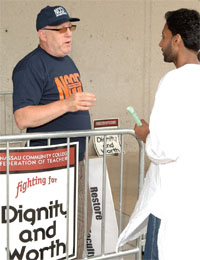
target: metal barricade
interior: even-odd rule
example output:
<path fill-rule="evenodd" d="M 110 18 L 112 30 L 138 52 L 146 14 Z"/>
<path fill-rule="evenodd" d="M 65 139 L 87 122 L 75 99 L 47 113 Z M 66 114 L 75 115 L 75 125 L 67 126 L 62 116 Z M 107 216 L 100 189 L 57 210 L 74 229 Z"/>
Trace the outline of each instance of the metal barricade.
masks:
<path fill-rule="evenodd" d="M 136 138 L 133 130 L 129 129 L 108 129 L 106 130 L 94 130 L 82 131 L 62 132 L 46 133 L 26 134 L 12 135 L 0 136 L 0 144 L 4 146 L 6 151 L 6 177 L 7 197 L 6 201 L 7 205 L 7 252 L 9 251 L 10 232 L 9 213 L 9 208 L 10 204 L 9 197 L 9 175 L 10 171 L 9 166 L 9 159 L 10 147 L 13 142 L 18 143 L 22 142 L 27 144 L 29 147 L 30 140 L 47 139 L 48 141 L 48 146 L 50 146 L 50 142 L 52 138 L 66 138 L 66 144 L 69 149 L 71 138 L 85 137 L 86 141 L 85 164 L 85 205 L 84 203 L 85 211 L 85 224 L 84 231 L 85 229 L 84 242 L 85 242 L 84 255 L 83 259 L 88 259 L 86 255 L 86 244 L 87 236 L 86 232 L 87 206 L 87 195 L 88 189 L 87 189 L 89 166 L 88 164 L 89 160 L 89 141 L 90 137 L 99 136 L 104 136 L 104 142 L 103 165 L 103 177 L 102 181 L 103 185 L 103 189 L 105 189 L 106 181 L 106 164 L 107 156 L 111 156 L 106 154 L 106 135 L 117 135 L 120 137 L 121 145 L 121 152 L 119 156 L 120 164 L 120 169 L 119 202 L 119 219 L 118 223 L 119 235 L 122 231 L 122 215 L 123 195 L 122 191 L 123 185 L 124 152 L 124 140 L 125 136 L 131 136 L 138 142 L 139 148 L 138 189 L 138 195 L 143 185 L 144 173 L 144 144 Z M 102 218 L 103 216 L 101 230 L 102 235 L 101 248 L 101 255 L 92 257 L 89 258 L 95 260 L 111 259 L 123 257 L 134 254 L 135 255 L 135 259 L 140 260 L 142 259 L 142 250 L 141 239 L 138 239 L 135 247 L 131 249 L 105 254 L 104 250 L 105 246 L 105 204 L 106 198 L 105 192 L 102 192 Z M 69 157 L 70 155 L 68 151 L 67 156 L 67 170 L 69 173 Z M 7 260 L 10 260 L 9 252 L 7 254 Z M 67 230 L 67 238 L 68 236 L 68 228 Z M 51 260 L 49 259 L 43 259 L 46 260 Z"/>

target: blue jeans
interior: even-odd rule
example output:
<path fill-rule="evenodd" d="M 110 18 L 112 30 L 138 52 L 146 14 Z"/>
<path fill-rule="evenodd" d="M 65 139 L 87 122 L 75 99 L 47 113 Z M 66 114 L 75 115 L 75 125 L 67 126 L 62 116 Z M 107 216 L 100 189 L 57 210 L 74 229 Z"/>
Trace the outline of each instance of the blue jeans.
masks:
<path fill-rule="evenodd" d="M 161 220 L 153 215 L 151 214 L 150 213 L 149 217 L 147 229 L 146 241 L 145 246 L 144 256 L 144 260 L 159 260 L 158 255 L 158 249 L 157 244 L 158 232 L 160 225 Z"/>

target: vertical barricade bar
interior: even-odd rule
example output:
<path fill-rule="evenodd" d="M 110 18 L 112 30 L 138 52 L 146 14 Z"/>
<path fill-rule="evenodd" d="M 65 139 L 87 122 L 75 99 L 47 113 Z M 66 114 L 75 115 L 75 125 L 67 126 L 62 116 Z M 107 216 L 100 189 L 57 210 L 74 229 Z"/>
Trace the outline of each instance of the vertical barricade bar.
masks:
<path fill-rule="evenodd" d="M 101 235 L 101 252 L 103 256 L 105 253 L 105 221 L 106 209 L 105 205 L 106 193 L 106 154 L 107 150 L 106 147 L 107 143 L 106 140 L 107 136 L 105 135 L 104 136 L 103 156 L 103 166 L 102 183 L 102 218 Z"/>
<path fill-rule="evenodd" d="M 120 165 L 120 196 L 119 201 L 120 199 L 119 204 L 119 235 L 122 231 L 122 213 L 123 197 L 123 173 L 124 157 L 124 137 L 121 133 L 121 148 Z"/>
<path fill-rule="evenodd" d="M 47 145 L 50 146 L 51 144 L 51 140 L 52 139 L 48 138 Z"/>
<path fill-rule="evenodd" d="M 139 167 L 138 171 L 139 169 L 138 184 L 138 198 L 139 196 L 143 186 L 144 178 L 144 164 L 145 166 L 144 157 L 145 159 L 144 143 L 142 141 L 138 140 L 140 150 L 139 157 Z M 142 237 L 139 237 L 137 240 L 136 244 L 140 250 L 139 251 L 137 254 L 137 260 L 141 260 L 142 258 Z"/>
<path fill-rule="evenodd" d="M 85 193 L 84 200 L 84 253 L 83 258 L 85 259 L 87 255 L 86 256 L 87 250 L 86 246 L 87 236 L 87 223 L 88 201 L 87 196 L 88 198 L 88 181 L 89 171 L 89 167 L 88 150 L 88 146 L 89 140 L 87 135 L 85 142 L 86 142 L 85 157 L 85 178 L 84 195 Z"/>
<path fill-rule="evenodd" d="M 6 200 L 7 208 L 6 206 L 7 218 L 7 260 L 10 260 L 9 251 L 10 253 L 10 224 L 9 209 L 10 205 L 9 194 L 9 186 L 10 188 L 9 177 L 10 170 L 9 163 L 9 141 L 7 141 L 6 144 L 6 198 L 7 202 Z"/>
<path fill-rule="evenodd" d="M 69 179 L 70 175 L 69 177 L 70 171 L 70 139 L 68 136 L 67 141 L 67 173 L 66 171 L 67 175 L 67 179 L 66 177 L 67 182 L 66 186 L 67 191 L 66 196 L 67 196 L 66 201 L 66 209 L 67 213 L 66 226 L 66 260 L 68 259 L 69 251 L 68 244 L 69 238 L 70 240 L 69 235 L 69 193 L 70 195 L 69 188 Z"/>

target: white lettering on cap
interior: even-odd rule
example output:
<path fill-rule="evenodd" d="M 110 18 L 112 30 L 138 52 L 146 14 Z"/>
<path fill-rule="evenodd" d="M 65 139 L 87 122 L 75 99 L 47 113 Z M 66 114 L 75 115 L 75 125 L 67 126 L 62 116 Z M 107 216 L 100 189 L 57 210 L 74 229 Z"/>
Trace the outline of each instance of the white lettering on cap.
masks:
<path fill-rule="evenodd" d="M 56 17 L 63 15 L 68 15 L 64 8 L 60 7 L 59 7 L 55 9 L 54 10 Z"/>

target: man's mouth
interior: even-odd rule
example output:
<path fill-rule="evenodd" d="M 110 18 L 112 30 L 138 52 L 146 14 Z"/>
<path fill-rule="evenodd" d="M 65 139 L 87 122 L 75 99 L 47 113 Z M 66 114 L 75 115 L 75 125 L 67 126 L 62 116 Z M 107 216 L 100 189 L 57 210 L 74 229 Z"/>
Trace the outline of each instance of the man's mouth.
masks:
<path fill-rule="evenodd" d="M 65 44 L 70 45 L 71 43 L 71 41 L 66 41 Z"/>

